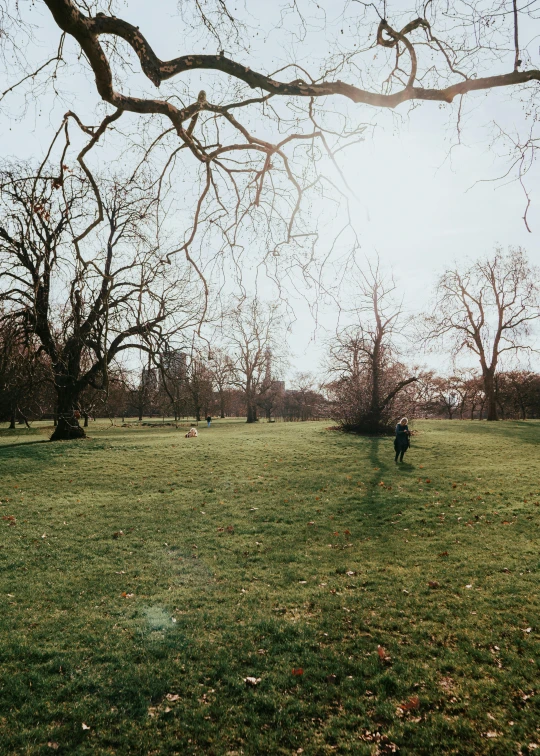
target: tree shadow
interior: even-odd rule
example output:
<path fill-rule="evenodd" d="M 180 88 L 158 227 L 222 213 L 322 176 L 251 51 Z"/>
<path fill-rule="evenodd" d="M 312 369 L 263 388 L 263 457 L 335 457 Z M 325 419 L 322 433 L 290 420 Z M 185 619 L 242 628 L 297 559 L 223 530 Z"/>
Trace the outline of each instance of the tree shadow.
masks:
<path fill-rule="evenodd" d="M 50 439 L 38 439 L 40 440 L 18 442 L 10 444 L 0 444 L 0 452 L 1 452 L 7 449 L 11 449 L 17 447 L 24 447 L 33 446 L 37 444 L 48 444 Z"/>

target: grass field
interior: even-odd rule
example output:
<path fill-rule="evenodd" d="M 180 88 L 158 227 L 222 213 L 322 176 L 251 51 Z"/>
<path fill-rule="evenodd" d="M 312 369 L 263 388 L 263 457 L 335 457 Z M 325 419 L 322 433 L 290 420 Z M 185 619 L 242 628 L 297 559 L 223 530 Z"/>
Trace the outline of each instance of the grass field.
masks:
<path fill-rule="evenodd" d="M 0 754 L 194 754 L 231 755 L 298 754 L 496 755 L 540 753 L 539 629 L 540 423 L 420 422 L 404 466 L 394 466 L 391 440 L 351 437 L 328 430 L 320 423 L 256 425 L 221 420 L 192 440 L 183 438 L 184 429 L 92 426 L 88 441 L 43 444 L 46 429 L 0 433 Z"/>

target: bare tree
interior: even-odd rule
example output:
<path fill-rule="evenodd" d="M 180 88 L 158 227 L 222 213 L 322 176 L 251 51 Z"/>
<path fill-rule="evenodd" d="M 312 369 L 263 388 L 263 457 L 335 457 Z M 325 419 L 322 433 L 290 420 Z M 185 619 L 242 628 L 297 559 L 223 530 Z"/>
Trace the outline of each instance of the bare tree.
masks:
<path fill-rule="evenodd" d="M 238 270 L 244 234 L 262 242 L 265 262 L 281 283 L 291 261 L 309 275 L 307 260 L 313 260 L 317 221 L 301 211 L 309 196 L 338 196 L 336 181 L 344 191 L 347 185 L 339 162 L 343 148 L 362 140 L 365 126 L 361 121 L 367 108 L 394 109 L 405 103 L 457 104 L 455 112 L 459 133 L 462 98 L 471 93 L 506 87 L 515 88 L 530 110 L 536 114 L 539 70 L 532 65 L 533 32 L 526 43 L 519 31 L 521 21 L 536 25 L 533 3 L 501 8 L 495 0 L 471 4 L 465 0 L 388 7 L 387 1 L 314 3 L 310 0 L 290 0 L 279 7 L 283 24 L 290 18 L 290 31 L 307 39 L 302 49 L 315 58 L 309 71 L 300 63 L 297 47 L 289 63 L 276 71 L 261 71 L 249 54 L 249 13 L 242 17 L 223 0 L 187 0 L 180 5 L 178 40 L 201 39 L 200 45 L 182 49 L 178 57 L 163 61 L 145 36 L 143 26 L 115 15 L 113 1 L 39 0 L 58 28 L 58 43 L 34 68 L 21 47 L 23 36 L 30 40 L 35 16 L 16 0 L 0 0 L 4 64 L 10 83 L 1 95 L 7 97 L 19 87 L 39 98 L 48 84 L 52 93 L 80 68 L 94 77 L 96 98 L 114 109 L 104 130 L 114 129 L 113 121 L 128 113 L 136 114 L 138 122 L 123 149 L 136 148 L 140 159 L 133 176 L 151 166 L 156 171 L 154 185 L 161 193 L 176 169 L 191 180 L 189 221 L 176 248 L 196 263 L 191 251 L 197 239 L 212 239 L 219 260 L 224 247 L 231 253 Z M 322 28 L 329 54 L 318 54 Z M 514 149 L 518 165 L 524 149 L 520 141 Z M 172 23 L 166 8 L 163 12 L 163 25 Z M 535 149 L 535 138 L 531 134 L 526 149 Z M 320 158 L 325 160 L 325 171 L 315 168 Z M 310 47 L 307 37 L 312 30 L 316 36 Z M 143 75 L 135 80 L 130 73 L 138 69 Z"/>
<path fill-rule="evenodd" d="M 282 330 L 280 323 L 282 316 L 278 305 L 262 304 L 255 298 L 238 301 L 232 309 L 226 323 L 226 340 L 230 350 L 233 369 L 232 383 L 244 392 L 247 409 L 247 423 L 257 422 L 257 405 L 263 391 L 271 387 L 271 380 L 267 380 L 269 367 L 269 352 L 274 365 L 284 356 L 284 343 L 279 337 Z"/>
<path fill-rule="evenodd" d="M 51 379 L 50 365 L 45 355 L 41 354 L 35 338 L 29 338 L 20 325 L 5 313 L 0 319 L 0 414 L 9 419 L 11 430 L 16 427 L 17 417 L 29 427 L 29 417 L 39 417 L 44 408 L 43 399 L 49 398 L 47 389 Z"/>
<path fill-rule="evenodd" d="M 209 367 L 214 388 L 217 394 L 219 406 L 220 417 L 225 419 L 226 413 L 226 409 L 227 389 L 231 386 L 234 370 L 232 360 L 229 354 L 222 348 L 217 347 L 212 349 L 209 359 Z"/>
<path fill-rule="evenodd" d="M 59 177 L 42 167 L 39 173 L 26 168 L 4 169 L 0 176 L 0 296 L 11 316 L 30 337 L 38 340 L 41 349 L 50 359 L 57 396 L 59 421 L 51 439 L 82 437 L 84 433 L 77 420 L 81 393 L 88 386 L 107 391 L 109 365 L 128 349 L 148 350 L 147 343 L 155 332 L 175 333 L 197 320 L 185 273 L 165 261 L 156 239 L 146 197 L 135 191 L 126 194 L 118 182 L 97 182 L 91 174 L 63 171 Z M 88 225 L 88 206 L 97 202 L 102 217 Z"/>
<path fill-rule="evenodd" d="M 186 375 L 186 382 L 187 394 L 190 400 L 190 408 L 199 422 L 204 414 L 208 413 L 213 400 L 213 392 L 212 373 L 208 366 L 204 360 L 201 350 L 193 349 L 187 366 Z"/>
<path fill-rule="evenodd" d="M 480 362 L 487 407 L 487 420 L 494 421 L 498 419 L 495 391 L 495 376 L 501 357 L 531 350 L 531 326 L 540 316 L 540 292 L 537 282 L 537 272 L 529 265 L 525 252 L 520 248 L 511 248 L 506 252 L 498 248 L 493 257 L 480 259 L 462 273 L 456 268 L 446 270 L 440 278 L 431 315 L 426 317 L 425 344 L 434 344 L 436 348 L 451 348 L 454 359 L 462 353 L 472 352 Z"/>
<path fill-rule="evenodd" d="M 329 344 L 330 350 L 327 367 L 328 373 L 333 380 L 328 384 L 345 429 L 371 433 L 381 433 L 389 430 L 390 414 L 397 396 L 407 386 L 417 380 L 406 367 L 397 361 L 398 348 L 397 341 L 403 334 L 406 323 L 401 304 L 395 302 L 396 285 L 393 279 L 385 277 L 377 261 L 374 265 L 368 262 L 366 272 L 359 271 L 356 286 L 356 298 L 354 310 L 357 323 L 341 330 Z"/>

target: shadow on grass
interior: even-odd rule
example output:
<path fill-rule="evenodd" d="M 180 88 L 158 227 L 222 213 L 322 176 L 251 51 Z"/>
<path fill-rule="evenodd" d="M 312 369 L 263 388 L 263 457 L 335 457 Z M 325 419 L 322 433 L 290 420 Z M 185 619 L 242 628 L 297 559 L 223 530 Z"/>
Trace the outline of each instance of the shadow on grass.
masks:
<path fill-rule="evenodd" d="M 46 444 L 50 443 L 49 439 L 38 439 L 40 440 L 27 441 L 23 441 L 10 444 L 0 444 L 0 453 L 5 450 L 10 449 L 17 447 L 24 447 L 33 446 L 37 444 Z"/>
<path fill-rule="evenodd" d="M 440 421 L 442 428 L 450 428 L 454 431 L 468 435 L 496 438 L 503 440 L 513 440 L 520 442 L 540 444 L 540 420 L 502 420 L 495 422 L 463 420 L 454 420 L 452 421 Z"/>

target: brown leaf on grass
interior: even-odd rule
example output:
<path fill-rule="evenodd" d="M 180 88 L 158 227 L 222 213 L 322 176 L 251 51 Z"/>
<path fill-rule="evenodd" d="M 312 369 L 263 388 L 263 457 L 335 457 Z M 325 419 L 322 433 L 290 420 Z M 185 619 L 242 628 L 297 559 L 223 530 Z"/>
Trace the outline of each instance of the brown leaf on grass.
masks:
<path fill-rule="evenodd" d="M 179 700 L 180 700 L 180 696 L 181 695 L 168 693 L 167 695 L 166 693 L 166 699 L 170 702 L 175 702 Z"/>
<path fill-rule="evenodd" d="M 58 743 L 53 741 L 49 741 L 47 744 L 48 747 L 52 749 L 56 750 L 59 748 L 59 744 Z"/>
<path fill-rule="evenodd" d="M 82 729 L 85 730 L 89 730 L 91 729 L 90 726 L 86 725 L 83 721 L 82 725 Z"/>
<path fill-rule="evenodd" d="M 245 681 L 246 685 L 251 687 L 255 687 L 261 682 L 261 678 L 257 678 L 252 676 L 247 676 L 249 677 L 244 678 L 244 683 Z"/>
<path fill-rule="evenodd" d="M 228 533 L 234 533 L 234 527 L 232 525 L 228 525 L 226 529 Z"/>
<path fill-rule="evenodd" d="M 440 557 L 446 557 L 450 554 L 449 553 L 448 551 L 444 551 L 440 553 L 437 555 Z"/>
<path fill-rule="evenodd" d="M 3 520 L 8 522 L 10 526 L 12 526 L 16 525 L 16 517 L 12 515 L 6 515 L 2 516 Z"/>
<path fill-rule="evenodd" d="M 405 712 L 417 709 L 420 705 L 420 700 L 418 696 L 412 696 L 406 701 L 400 704 L 399 705 L 400 709 Z"/>
<path fill-rule="evenodd" d="M 431 581 L 431 580 L 427 583 L 430 589 L 436 589 L 440 587 L 440 583 L 437 581 Z"/>
<path fill-rule="evenodd" d="M 381 662 L 389 662 L 391 658 L 386 652 L 386 650 L 380 645 L 378 645 L 377 650 L 378 655 Z"/>
<path fill-rule="evenodd" d="M 331 674 L 327 676 L 326 677 L 326 682 L 329 684 L 337 684 L 337 677 L 335 674 Z"/>
<path fill-rule="evenodd" d="M 426 484 L 430 484 L 431 482 L 431 480 L 429 479 L 427 479 L 425 480 Z"/>
<path fill-rule="evenodd" d="M 114 532 L 112 537 L 115 539 L 117 539 L 124 535 L 124 532 L 121 530 Z"/>
<path fill-rule="evenodd" d="M 135 594 L 133 593 L 122 592 L 121 595 L 122 598 L 126 598 L 128 599 L 133 598 Z"/>
<path fill-rule="evenodd" d="M 346 529 L 345 531 L 344 529 L 344 535 L 351 535 L 351 534 L 350 530 Z"/>
<path fill-rule="evenodd" d="M 301 676 L 304 674 L 304 670 L 301 668 L 293 668 L 291 671 L 293 676 Z"/>

